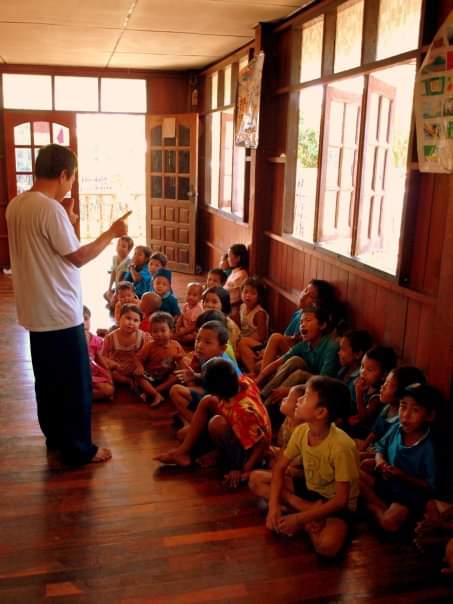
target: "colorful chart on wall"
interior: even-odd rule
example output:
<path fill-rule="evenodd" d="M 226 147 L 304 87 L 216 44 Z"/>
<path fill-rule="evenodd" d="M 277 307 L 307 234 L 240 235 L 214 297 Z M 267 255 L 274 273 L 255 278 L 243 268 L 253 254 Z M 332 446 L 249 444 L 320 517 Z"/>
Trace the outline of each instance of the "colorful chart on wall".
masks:
<path fill-rule="evenodd" d="M 415 91 L 415 110 L 419 167 L 422 172 L 453 173 L 453 10 L 439 30 L 430 46 L 424 61 L 417 75 Z"/>
<path fill-rule="evenodd" d="M 262 74 L 264 59 L 264 53 L 260 52 L 258 56 L 248 63 L 248 65 L 241 70 L 238 77 L 238 84 L 235 114 L 235 145 L 250 148 L 257 148 L 258 144 L 259 117 Z"/>

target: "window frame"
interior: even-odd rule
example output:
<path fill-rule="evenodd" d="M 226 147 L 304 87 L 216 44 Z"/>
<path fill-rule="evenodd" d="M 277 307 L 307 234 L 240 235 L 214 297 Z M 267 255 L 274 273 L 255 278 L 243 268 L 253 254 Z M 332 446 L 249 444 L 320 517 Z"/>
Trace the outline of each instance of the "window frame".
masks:
<path fill-rule="evenodd" d="M 217 212 L 237 222 L 246 223 L 248 219 L 248 189 L 250 152 L 245 151 L 245 156 L 242 160 L 238 155 L 237 148 L 234 144 L 234 115 L 238 77 L 240 66 L 249 56 L 248 52 L 237 54 L 233 59 L 223 64 L 207 75 L 206 98 L 207 109 L 204 114 L 205 132 L 204 150 L 205 160 L 204 193 L 204 206 L 211 211 Z M 216 112 L 220 114 L 220 139 L 219 162 L 218 203 L 214 205 L 211 201 L 212 184 L 211 179 L 212 174 L 210 169 L 212 153 L 212 130 L 213 116 Z M 226 169 L 224 140 L 226 131 L 225 122 L 231 120 L 226 115 L 231 116 L 233 120 L 233 141 L 232 164 L 227 171 L 231 173 L 231 199 L 227 200 L 223 199 L 225 175 Z M 239 179 L 238 174 L 240 170 L 244 171 L 240 178 L 244 185 L 239 195 L 236 185 Z M 228 95 L 225 90 L 225 82 L 230 79 L 230 88 Z M 231 69 L 231 78 L 225 78 L 226 69 Z M 225 97 L 230 98 L 230 104 L 225 104 Z M 216 91 L 213 90 L 213 83 L 216 83 Z M 215 98 L 215 106 L 212 105 Z"/>
<path fill-rule="evenodd" d="M 409 184 L 406 187 L 402 204 L 402 210 L 399 247 L 395 275 L 368 263 L 355 255 L 358 249 L 358 229 L 361 216 L 360 205 L 362 194 L 362 181 L 364 165 L 364 148 L 370 76 L 379 70 L 407 63 L 415 60 L 417 70 L 421 64 L 423 53 L 423 26 L 427 0 L 421 0 L 418 43 L 416 48 L 380 60 L 376 60 L 380 0 L 364 0 L 362 31 L 361 61 L 359 66 L 334 73 L 336 26 L 337 8 L 350 0 L 337 0 L 327 5 L 324 3 L 302 15 L 290 25 L 292 40 L 291 68 L 289 85 L 276 90 L 276 94 L 288 94 L 288 124 L 299 124 L 299 95 L 302 90 L 315 86 L 322 86 L 324 91 L 321 115 L 315 214 L 313 238 L 311 242 L 293 235 L 293 223 L 295 212 L 297 149 L 299 128 L 287 128 L 286 155 L 285 194 L 283 206 L 282 237 L 292 243 L 334 256 L 361 269 L 399 283 L 404 281 L 402 274 L 405 262 L 404 235 L 406 231 Z M 349 254 L 331 249 L 319 240 L 320 222 L 320 197 L 322 165 L 324 160 L 326 99 L 329 84 L 357 76 L 363 76 L 365 80 L 364 84 L 360 118 L 355 187 L 353 206 L 352 238 Z M 305 25 L 323 17 L 324 23 L 321 63 L 321 77 L 300 82 L 302 32 Z M 412 116 L 407 157 L 407 183 L 411 172 L 419 166 L 412 161 L 414 150 L 414 121 Z"/>

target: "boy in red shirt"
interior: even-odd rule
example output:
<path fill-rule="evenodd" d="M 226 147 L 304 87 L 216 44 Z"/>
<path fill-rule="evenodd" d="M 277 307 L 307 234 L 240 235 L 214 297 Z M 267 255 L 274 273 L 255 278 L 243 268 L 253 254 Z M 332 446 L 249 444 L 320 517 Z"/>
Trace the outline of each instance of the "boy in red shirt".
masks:
<path fill-rule="evenodd" d="M 227 471 L 225 478 L 225 485 L 235 488 L 242 482 L 247 481 L 251 471 L 260 464 L 268 451 L 271 440 L 271 425 L 267 411 L 262 402 L 256 384 L 248 377 L 238 376 L 233 366 L 226 360 L 217 357 L 208 361 L 203 368 L 203 380 L 208 394 L 202 399 L 196 410 L 184 440 L 177 448 L 154 458 L 160 462 L 185 466 L 192 464 L 191 451 L 207 428 L 211 438 Z"/>

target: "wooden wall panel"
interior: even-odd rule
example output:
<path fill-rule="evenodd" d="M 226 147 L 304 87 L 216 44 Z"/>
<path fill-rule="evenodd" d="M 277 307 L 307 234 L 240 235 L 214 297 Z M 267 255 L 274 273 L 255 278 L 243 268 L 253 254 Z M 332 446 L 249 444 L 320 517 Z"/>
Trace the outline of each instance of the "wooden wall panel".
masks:
<path fill-rule="evenodd" d="M 189 83 L 189 74 L 180 77 L 164 76 L 151 76 L 148 82 L 149 90 L 149 113 L 157 115 L 168 114 L 174 114 L 190 112 Z"/>

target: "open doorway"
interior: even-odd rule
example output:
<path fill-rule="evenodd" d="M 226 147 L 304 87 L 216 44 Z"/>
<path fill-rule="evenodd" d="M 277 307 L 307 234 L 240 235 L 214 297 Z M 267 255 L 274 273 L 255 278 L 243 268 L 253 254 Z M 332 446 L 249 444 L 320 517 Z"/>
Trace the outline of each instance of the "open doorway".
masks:
<path fill-rule="evenodd" d="M 145 115 L 113 114 L 101 114 L 77 114 L 78 175 L 80 219 L 80 236 L 82 245 L 93 240 L 109 227 L 112 222 L 130 209 L 132 213 L 128 220 L 129 233 L 134 241 L 134 245 L 146 244 L 146 185 L 145 156 L 146 148 Z M 91 310 L 93 327 L 108 327 L 109 320 L 102 294 L 107 288 L 112 258 L 115 253 L 116 240 L 98 257 L 82 269 L 82 282 L 84 302 Z"/>
<path fill-rule="evenodd" d="M 146 144 L 144 115 L 113 114 L 77 114 L 77 122 L 79 198 L 80 210 L 80 236 L 83 241 L 89 241 L 95 238 L 110 225 L 112 221 L 129 210 L 133 211 L 129 221 L 130 234 L 136 244 L 145 244 L 146 236 L 145 154 Z"/>

